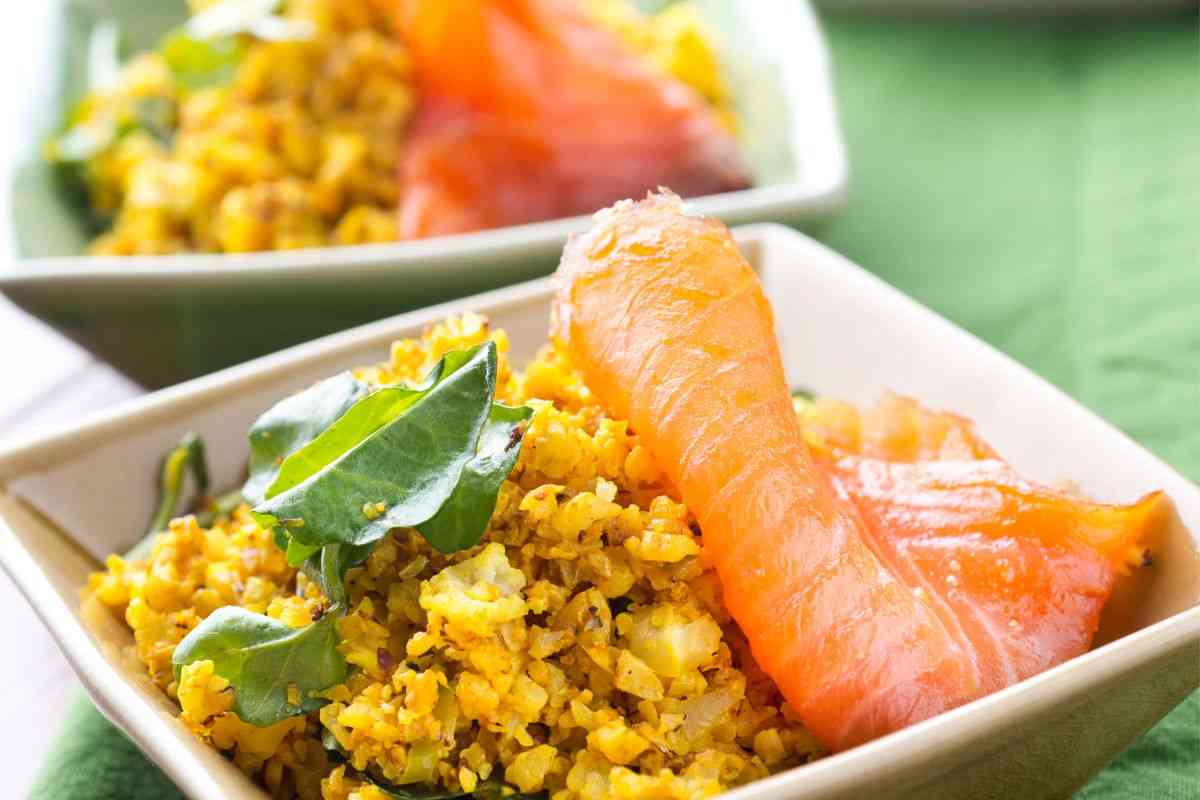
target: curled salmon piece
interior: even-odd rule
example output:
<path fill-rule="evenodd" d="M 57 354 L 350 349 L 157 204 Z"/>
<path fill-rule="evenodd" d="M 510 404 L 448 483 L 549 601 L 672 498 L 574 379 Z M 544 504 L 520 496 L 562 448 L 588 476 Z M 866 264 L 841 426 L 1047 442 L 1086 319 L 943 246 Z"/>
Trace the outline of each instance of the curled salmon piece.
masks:
<path fill-rule="evenodd" d="M 396 21 L 416 67 L 421 93 L 418 109 L 401 157 L 400 236 L 409 239 L 490 228 L 582 214 L 666 184 L 687 197 L 744 188 L 750 183 L 732 135 L 700 95 L 683 83 L 654 71 L 610 32 L 595 26 L 575 0 L 398 0 Z"/>
<path fill-rule="evenodd" d="M 1024 479 L 978 436 L 973 424 L 960 416 L 923 407 L 913 399 L 888 393 L 872 408 L 862 412 L 843 402 L 820 399 L 799 411 L 808 447 L 844 495 L 852 499 L 867 518 L 888 518 L 888 524 L 877 526 L 893 538 L 908 533 L 941 537 L 968 530 L 994 539 L 1015 536 L 1053 546 L 1069 542 L 1084 546 L 1091 555 L 1107 561 L 1118 574 L 1144 561 L 1146 554 L 1141 544 L 1162 521 L 1167 498 L 1160 492 L 1151 492 L 1129 507 L 1093 503 L 1073 493 Z"/>
<path fill-rule="evenodd" d="M 963 519 L 941 519 L 939 508 L 957 505 L 972 476 L 958 476 L 946 486 L 951 500 L 932 491 L 939 485 L 921 463 L 868 459 L 859 452 L 810 452 L 791 400 L 774 332 L 772 312 L 758 279 L 721 223 L 684 215 L 676 197 L 660 195 L 602 212 L 593 228 L 569 241 L 556 277 L 553 334 L 568 351 L 595 394 L 615 415 L 628 419 L 695 514 L 724 588 L 726 606 L 746 635 L 756 659 L 810 730 L 832 750 L 844 749 L 948 710 L 1086 650 L 1100 609 L 1110 592 L 1115 566 L 1104 554 L 1045 524 L 1035 507 L 1025 518 L 1007 506 L 981 504 L 969 520 L 1011 529 L 1010 537 L 975 537 Z M 905 445 L 914 458 L 932 447 L 961 446 L 972 455 L 961 463 L 987 465 L 992 454 L 960 419 Z M 1059 497 L 1058 520 L 1084 511 Z M 1140 525 L 1135 512 L 1116 527 Z M 932 497 L 932 517 L 920 514 Z M 826 436 L 846 431 L 831 425 Z M 875 445 L 891 448 L 885 435 Z M 999 635 L 993 621 L 1006 620 Z"/>
<path fill-rule="evenodd" d="M 820 400 L 800 412 L 806 441 L 840 495 L 856 507 L 883 562 L 941 613 L 947 627 L 962 636 L 990 692 L 1036 674 L 1089 648 L 1117 576 L 1145 558 L 1142 543 L 1165 518 L 1165 497 L 1157 491 L 1126 507 L 1100 504 L 1024 479 L 979 438 L 972 424 L 958 416 L 924 408 L 911 399 L 890 395 L 862 414 L 844 404 Z"/>

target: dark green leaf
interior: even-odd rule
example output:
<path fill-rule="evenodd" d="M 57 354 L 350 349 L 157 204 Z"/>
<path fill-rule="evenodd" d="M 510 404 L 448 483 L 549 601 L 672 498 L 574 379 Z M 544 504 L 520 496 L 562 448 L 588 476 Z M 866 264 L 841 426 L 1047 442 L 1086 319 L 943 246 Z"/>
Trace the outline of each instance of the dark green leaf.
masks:
<path fill-rule="evenodd" d="M 344 576 L 349 569 L 365 561 L 373 548 L 372 544 L 356 546 L 344 545 L 327 545 L 307 558 L 300 566 L 305 575 L 319 586 L 327 599 L 334 604 L 345 604 Z"/>
<path fill-rule="evenodd" d="M 313 440 L 369 392 L 369 387 L 348 371 L 322 381 L 301 392 L 282 400 L 261 416 L 250 429 L 249 477 L 243 489 L 246 500 L 253 505 L 263 502 L 267 490 L 278 476 L 283 460 Z"/>
<path fill-rule="evenodd" d="M 186 474 L 191 471 L 197 490 L 201 495 L 207 494 L 209 487 L 209 476 L 203 440 L 194 433 L 190 432 L 182 437 L 178 445 L 164 457 L 159 473 L 159 502 L 148 525 L 147 532 L 143 539 L 127 553 L 127 558 L 136 559 L 147 557 L 155 534 L 166 530 L 171 519 L 175 517 L 180 504 Z"/>
<path fill-rule="evenodd" d="M 489 418 L 480 435 L 475 456 L 465 466 L 459 481 L 450 497 L 432 518 L 416 527 L 438 551 L 447 554 L 473 546 L 480 540 L 494 511 L 500 485 L 513 469 L 519 454 L 525 423 L 532 415 L 532 409 L 525 406 L 513 408 L 493 403 Z"/>
<path fill-rule="evenodd" d="M 812 391 L 802 387 L 794 387 L 791 391 L 791 396 L 794 398 L 810 401 L 814 400 L 815 396 Z"/>
<path fill-rule="evenodd" d="M 300 566 L 312 556 L 322 549 L 320 545 L 308 545 L 301 543 L 294 539 L 289 538 L 285 551 L 287 560 L 289 565 L 295 567 Z"/>
<path fill-rule="evenodd" d="M 322 744 L 325 749 L 334 763 L 345 763 L 348 759 L 348 755 L 338 742 L 335 735 L 327 728 L 321 727 L 321 738 Z"/>
<path fill-rule="evenodd" d="M 183 31 L 175 31 L 168 35 L 163 41 L 160 49 L 169 69 L 177 83 L 189 89 L 196 89 L 229 83 L 245 50 L 244 44 L 235 35 L 210 38 L 198 38 Z"/>
<path fill-rule="evenodd" d="M 253 510 L 264 526 L 295 520 L 288 532 L 292 538 L 308 545 L 346 544 L 363 545 L 379 540 L 391 528 L 415 526 L 432 518 L 452 494 L 467 463 L 475 456 L 479 435 L 490 414 L 495 384 L 496 348 L 489 342 L 466 351 L 447 354 L 421 388 L 386 387 L 363 398 L 319 436 L 285 460 L 264 501 Z"/>
<path fill-rule="evenodd" d="M 202 527 L 209 527 L 220 518 L 229 516 L 239 506 L 244 502 L 240 490 L 233 490 L 217 497 L 204 497 L 203 502 L 194 508 L 193 512 L 197 519 L 198 524 Z"/>
<path fill-rule="evenodd" d="M 217 674 L 229 681 L 235 689 L 234 712 L 245 722 L 259 726 L 267 726 L 289 717 L 315 710 L 326 702 L 311 695 L 343 681 L 347 670 L 346 662 L 338 651 L 337 613 L 328 613 L 316 622 L 302 629 L 294 629 L 274 619 L 237 607 L 227 606 L 217 610 L 186 636 L 175 649 L 173 660 L 177 679 L 183 666 L 198 660 L 212 660 Z M 288 688 L 293 685 L 299 690 L 300 704 L 288 703 Z"/>

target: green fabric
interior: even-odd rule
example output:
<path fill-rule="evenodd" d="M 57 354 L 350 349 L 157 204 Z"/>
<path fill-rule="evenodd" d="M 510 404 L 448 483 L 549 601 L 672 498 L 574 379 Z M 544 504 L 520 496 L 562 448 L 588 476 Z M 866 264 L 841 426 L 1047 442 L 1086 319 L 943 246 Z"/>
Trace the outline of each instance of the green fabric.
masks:
<path fill-rule="evenodd" d="M 827 24 L 836 63 L 839 96 L 853 173 L 849 209 L 822 237 L 835 249 L 1024 363 L 1112 422 L 1193 480 L 1200 480 L 1200 88 L 1195 17 L 1130 26 L 1070 30 L 1018 25 L 933 24 L 838 20 Z M 1200 693 L 1193 695 L 1077 794 L 1076 800 L 1181 800 L 1200 796 Z"/>
<path fill-rule="evenodd" d="M 30 800 L 172 800 L 184 797 L 170 780 L 141 754 L 137 747 L 101 715 L 82 692 L 78 691 L 69 706 L 63 728 L 29 795 Z"/>
<path fill-rule="evenodd" d="M 839 96 L 853 170 L 850 207 L 824 235 L 831 246 L 1022 361 L 1109 419 L 1192 478 L 1200 480 L 1200 111 L 1197 98 L 1197 30 L 1195 18 L 1078 31 L 1023 25 L 835 20 L 827 23 L 837 65 Z M 174 788 L 81 698 L 31 796 L 37 800 L 176 797 Z M 1078 800 L 1105 800 L 1132 797 L 1167 800 L 1196 797 L 1200 771 L 1200 695 L 1194 695 L 1079 793 Z"/>

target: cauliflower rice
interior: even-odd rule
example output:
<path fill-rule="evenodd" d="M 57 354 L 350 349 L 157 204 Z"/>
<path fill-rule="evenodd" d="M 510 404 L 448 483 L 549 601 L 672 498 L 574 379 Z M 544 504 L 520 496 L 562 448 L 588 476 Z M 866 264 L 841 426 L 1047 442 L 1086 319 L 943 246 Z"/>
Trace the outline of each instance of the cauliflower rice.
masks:
<path fill-rule="evenodd" d="M 191 515 L 174 520 L 143 562 L 110 556 L 105 572 L 92 575 L 88 592 L 123 618 L 133 631 L 137 656 L 157 684 L 180 704 L 179 721 L 265 785 L 274 796 L 344 800 L 385 800 L 387 793 L 355 776 L 366 772 L 393 784 L 438 784 L 448 790 L 470 792 L 500 780 L 520 793 L 544 793 L 553 798 L 689 798 L 707 796 L 817 757 L 819 748 L 751 657 L 745 640 L 722 606 L 720 585 L 706 558 L 699 529 L 627 422 L 608 418 L 563 354 L 547 345 L 522 373 L 511 369 L 505 333 L 470 315 L 436 324 L 420 338 L 396 342 L 387 363 L 357 371 L 373 384 L 418 380 L 444 353 L 493 340 L 500 351 L 497 400 L 535 406 L 517 465 L 502 488 L 484 540 L 473 548 L 444 557 L 412 529 L 397 529 L 378 543 L 368 560 L 346 576 L 351 610 L 339 623 L 340 649 L 351 667 L 347 681 L 322 693 L 329 702 L 318 711 L 261 728 L 242 722 L 231 710 L 234 689 L 204 659 L 187 665 L 176 682 L 170 660 L 175 646 L 219 606 L 237 605 L 299 628 L 321 617 L 329 605 L 316 586 L 296 571 L 244 506 L 205 529 Z M 345 764 L 330 756 L 327 746 L 344 755 Z"/>

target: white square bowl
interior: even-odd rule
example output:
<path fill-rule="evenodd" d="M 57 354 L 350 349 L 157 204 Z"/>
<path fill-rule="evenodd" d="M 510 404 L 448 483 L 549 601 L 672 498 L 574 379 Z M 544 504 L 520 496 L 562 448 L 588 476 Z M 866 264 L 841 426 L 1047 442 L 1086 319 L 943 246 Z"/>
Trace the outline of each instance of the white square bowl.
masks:
<path fill-rule="evenodd" d="M 22 260 L 0 263 L 0 293 L 150 388 L 167 385 L 304 341 L 413 308 L 522 281 L 552 271 L 567 235 L 588 225 L 586 216 L 408 242 L 261 253 L 107 257 L 80 255 L 87 240 L 75 210 L 65 198 L 41 154 L 41 139 L 50 133 L 45 110 L 82 92 L 83 51 L 98 20 L 114 14 L 131 29 L 133 45 L 147 47 L 186 14 L 182 0 L 165 0 L 148 11 L 143 0 L 57 0 L 61 9 L 44 50 L 62 60 L 60 84 L 26 92 L 37 105 L 26 146 L 12 188 L 12 229 Z M 740 143 L 755 178 L 753 188 L 693 199 L 694 208 L 732 224 L 769 221 L 812 227 L 844 205 L 847 181 L 846 151 L 836 114 L 829 53 L 815 15 L 806 0 L 692 0 L 721 36 L 735 104 L 742 121 Z M 44 82 L 57 70 L 30 68 L 31 79 Z"/>
<path fill-rule="evenodd" d="M 963 16 L 968 14 L 1060 17 L 1090 14 L 1103 16 L 1160 14 L 1195 6 L 1195 0 L 818 0 L 818 6 L 833 12 L 866 13 L 896 16 L 941 13 Z"/>
<path fill-rule="evenodd" d="M 984 436 L 1022 472 L 1048 483 L 1068 476 L 1096 498 L 1125 502 L 1158 487 L 1170 494 L 1176 511 L 1162 541 L 1154 542 L 1155 564 L 1117 592 L 1107 609 L 1096 649 L 1020 684 L 877 741 L 738 789 L 738 798 L 1064 798 L 1200 684 L 1200 563 L 1195 532 L 1200 531 L 1200 490 L 1126 437 L 1024 368 L 805 236 L 775 225 L 758 225 L 738 230 L 740 244 L 760 274 L 776 312 L 777 330 L 790 380 L 827 394 L 866 403 L 887 387 L 974 418 Z M 0 559 L 52 632 L 99 707 L 195 800 L 267 797 L 227 760 L 198 741 L 174 717 L 176 709 L 130 654 L 132 635 L 104 609 L 80 608 L 80 589 L 105 553 L 124 550 L 138 537 L 155 503 L 154 476 L 160 456 L 188 430 L 206 437 L 217 487 L 236 485 L 247 456 L 245 431 L 260 412 L 282 396 L 346 367 L 382 361 L 392 340 L 413 335 L 448 313 L 474 309 L 509 332 L 518 364 L 546 340 L 550 289 L 540 280 L 392 318 L 307 344 L 142 398 L 53 435 L 15 445 L 0 455 Z"/>

